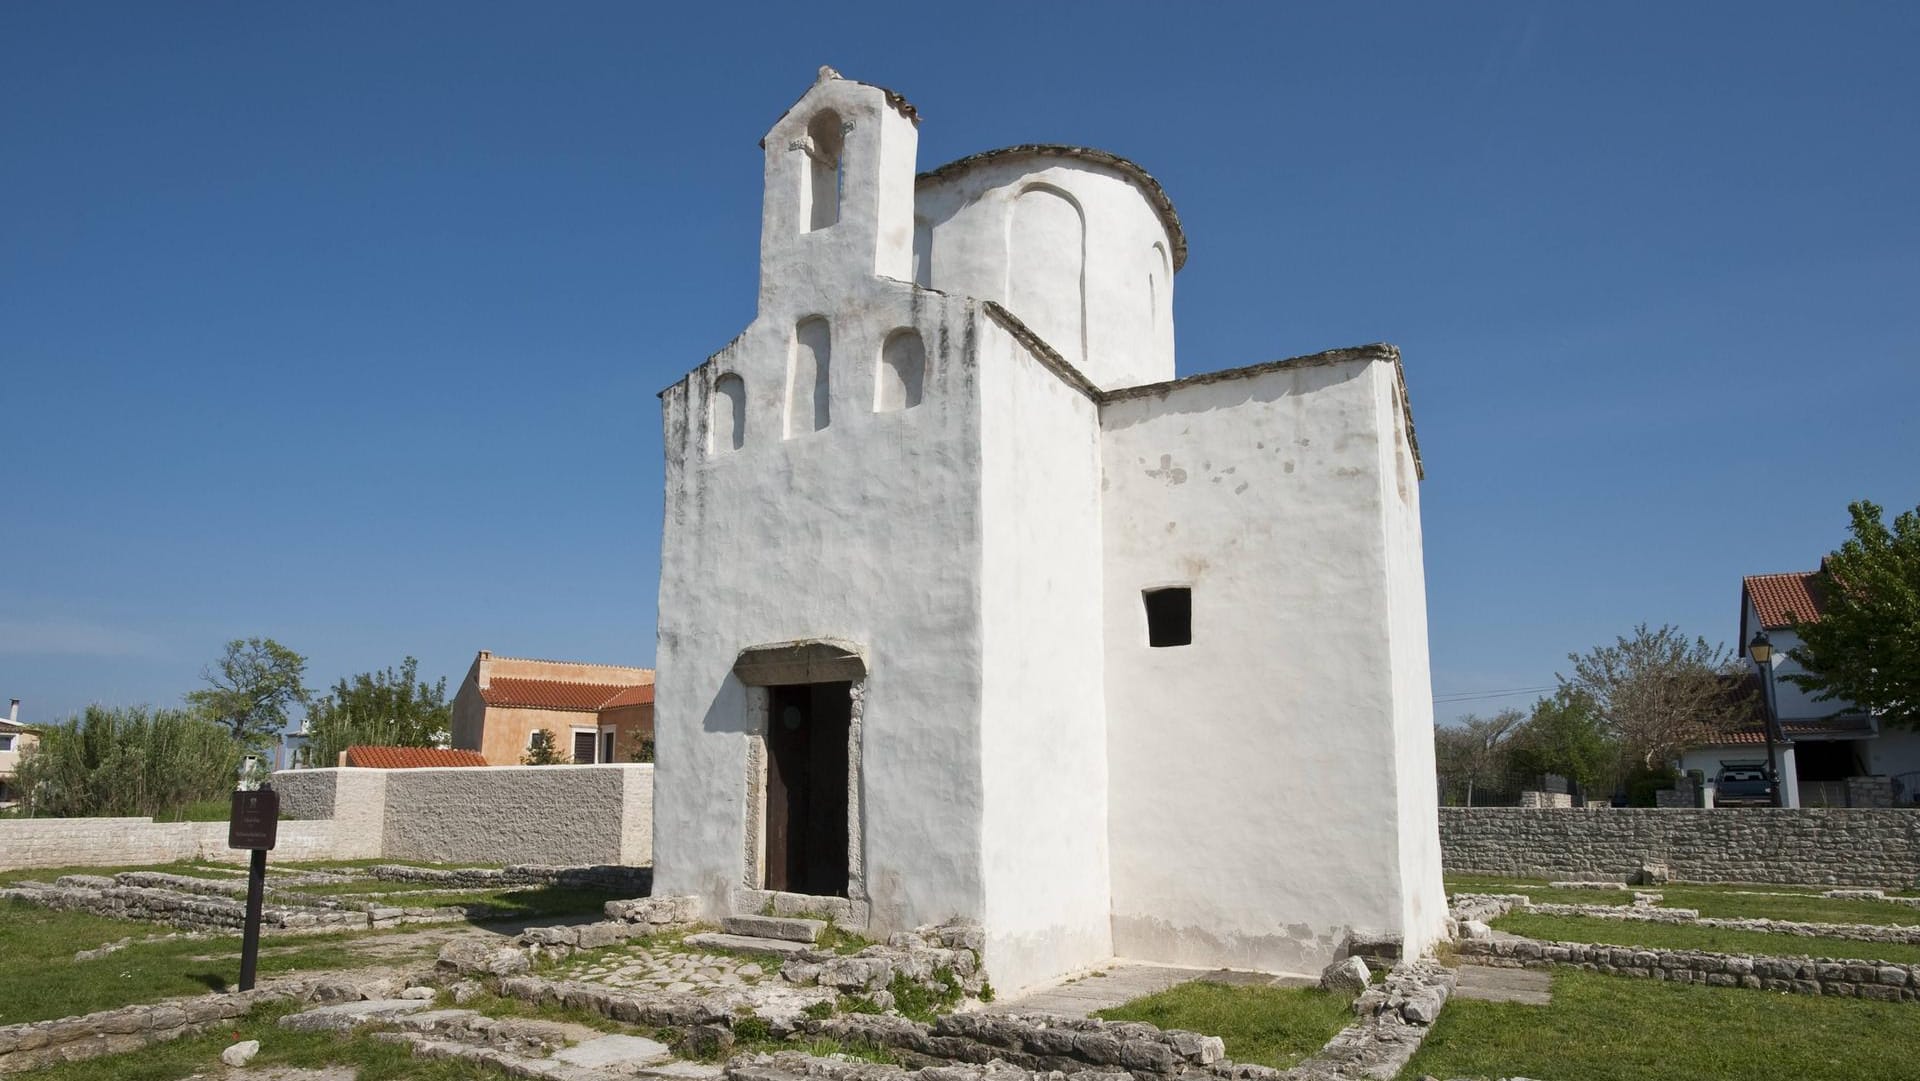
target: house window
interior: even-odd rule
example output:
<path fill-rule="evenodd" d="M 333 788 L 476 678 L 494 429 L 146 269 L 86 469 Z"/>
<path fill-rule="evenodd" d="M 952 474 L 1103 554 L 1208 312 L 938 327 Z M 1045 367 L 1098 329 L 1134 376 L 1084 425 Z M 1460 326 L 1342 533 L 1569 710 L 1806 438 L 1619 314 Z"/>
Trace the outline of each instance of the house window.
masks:
<path fill-rule="evenodd" d="M 576 764 L 591 764 L 596 761 L 595 757 L 598 733 L 597 729 L 574 729 L 573 734 L 572 761 Z"/>
<path fill-rule="evenodd" d="M 0 752 L 10 752 L 15 750 L 15 744 L 16 736 L 13 734 L 0 734 Z"/>
<path fill-rule="evenodd" d="M 612 728 L 602 728 L 599 735 L 600 741 L 600 750 L 599 763 L 609 763 L 615 761 L 617 729 Z"/>
<path fill-rule="evenodd" d="M 1192 641 L 1191 620 L 1191 589 L 1187 587 L 1169 587 L 1142 591 L 1147 618 L 1149 646 L 1156 647 L 1187 646 Z"/>

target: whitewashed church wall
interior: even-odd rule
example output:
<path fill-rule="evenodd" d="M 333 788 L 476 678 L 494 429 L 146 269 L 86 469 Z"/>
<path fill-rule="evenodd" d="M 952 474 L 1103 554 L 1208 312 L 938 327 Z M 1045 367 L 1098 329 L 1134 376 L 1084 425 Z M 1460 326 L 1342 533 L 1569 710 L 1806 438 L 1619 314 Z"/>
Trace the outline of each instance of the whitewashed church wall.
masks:
<path fill-rule="evenodd" d="M 1100 482 L 1097 407 L 1041 364 L 997 324 L 982 319 L 982 618 L 985 626 L 982 705 L 983 839 L 988 968 L 998 989 L 1007 993 L 1100 962 L 1112 954 L 1106 818 L 1107 787 L 1103 661 Z"/>
<path fill-rule="evenodd" d="M 1400 866 L 1401 933 L 1407 955 L 1419 955 L 1445 934 L 1447 914 L 1438 831 L 1437 771 L 1435 759 L 1419 478 L 1396 365 L 1376 363 L 1366 373 L 1373 386 L 1380 461 L 1377 472 L 1383 509 L 1391 641 L 1395 788 L 1398 793 L 1397 825 Z"/>
<path fill-rule="evenodd" d="M 1175 375 L 1170 241 L 1158 212 L 1134 184 L 1115 168 L 1091 162 L 1032 155 L 984 162 L 919 185 L 915 213 L 930 228 L 930 283 L 943 291 L 998 301 L 1097 385 L 1107 390 L 1172 379 Z"/>
<path fill-rule="evenodd" d="M 906 284 L 822 268 L 794 288 L 763 295 L 761 316 L 742 336 L 663 395 L 667 466 L 656 693 L 656 894 L 697 894 L 721 912 L 731 891 L 746 886 L 748 720 L 745 689 L 730 670 L 743 649 L 805 638 L 834 638 L 858 644 L 867 655 L 858 826 L 874 929 L 893 930 L 981 912 L 979 738 L 979 414 L 970 304 Z M 815 312 L 827 312 L 831 326 L 830 424 L 784 438 L 785 374 L 794 324 Z M 915 328 L 927 346 L 922 401 L 912 408 L 875 413 L 875 379 L 885 341 L 901 327 Z M 738 374 L 745 387 L 744 436 L 740 449 L 710 446 L 708 430 L 713 383 L 724 374 Z M 828 280 L 840 283 L 833 298 L 801 295 Z"/>
<path fill-rule="evenodd" d="M 1107 694 L 1114 936 L 1117 954 L 1156 961 L 1313 973 L 1342 949 L 1350 934 L 1401 931 L 1399 801 L 1395 788 L 1395 701 L 1379 442 L 1394 436 L 1380 428 L 1374 373 L 1391 365 L 1365 358 L 1299 365 L 1116 400 L 1104 408 Z M 1187 646 L 1149 647 L 1142 589 L 1178 585 L 1192 587 L 1193 641 Z"/>

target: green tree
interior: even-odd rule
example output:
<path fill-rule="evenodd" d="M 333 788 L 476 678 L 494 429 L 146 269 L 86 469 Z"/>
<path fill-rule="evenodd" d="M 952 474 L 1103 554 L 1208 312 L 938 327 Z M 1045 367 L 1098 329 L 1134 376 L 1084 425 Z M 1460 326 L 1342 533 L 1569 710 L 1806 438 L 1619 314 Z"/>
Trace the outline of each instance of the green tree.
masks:
<path fill-rule="evenodd" d="M 1505 777 L 1508 772 L 1509 741 L 1525 721 L 1525 714 L 1508 708 L 1486 719 L 1470 713 L 1451 726 L 1436 726 L 1435 735 L 1436 766 L 1442 778 L 1443 793 L 1456 786 L 1463 786 L 1464 805 L 1472 807 L 1475 790 Z"/>
<path fill-rule="evenodd" d="M 1640 623 L 1631 637 L 1618 637 L 1613 645 L 1596 647 L 1584 654 L 1569 654 L 1574 674 L 1558 676 L 1563 690 L 1585 694 L 1604 729 L 1626 757 L 1649 769 L 1662 765 L 1705 731 L 1716 731 L 1743 718 L 1741 703 L 1727 692 L 1724 677 L 1736 672 L 1733 658 L 1722 645 L 1709 645 L 1703 637 L 1690 640 L 1675 627 L 1664 625 L 1655 631 Z"/>
<path fill-rule="evenodd" d="M 222 798 L 233 789 L 242 750 L 224 727 L 186 711 L 138 707 L 110 708 L 95 705 L 63 723 L 41 727 L 39 743 L 22 757 L 16 779 L 30 814 L 55 817 L 130 816 L 170 817 L 196 802 Z"/>
<path fill-rule="evenodd" d="M 1619 757 L 1619 749 L 1609 737 L 1589 694 L 1564 686 L 1552 696 L 1538 700 L 1525 726 L 1512 738 L 1512 762 L 1517 771 L 1530 774 L 1559 774 L 1589 790 L 1604 780 L 1609 780 Z"/>
<path fill-rule="evenodd" d="M 541 729 L 531 733 L 528 752 L 520 759 L 523 765 L 546 765 L 567 764 L 570 760 L 561 754 L 554 735 L 550 730 Z"/>
<path fill-rule="evenodd" d="M 399 667 L 343 678 L 307 709 L 307 763 L 315 765 L 332 765 L 341 752 L 354 745 L 422 747 L 446 746 L 450 739 L 451 707 L 446 698 L 446 680 L 444 676 L 431 686 L 417 678 L 417 659 L 408 655 Z"/>
<path fill-rule="evenodd" d="M 1841 700 L 1879 715 L 1884 721 L 1907 727 L 1920 727 L 1920 508 L 1900 514 L 1888 528 L 1879 505 L 1863 500 L 1849 506 L 1852 536 L 1824 561 L 1815 586 L 1824 592 L 1822 613 L 1792 613 L 1801 644 L 1788 653 L 1806 672 L 1784 675 L 1822 701 Z"/>
<path fill-rule="evenodd" d="M 187 693 L 186 701 L 206 718 L 227 726 L 235 742 L 255 749 L 269 743 L 288 723 L 291 706 L 308 702 L 311 694 L 304 684 L 306 658 L 270 639 L 252 638 L 228 641 L 223 656 L 201 673 L 208 687 Z"/>

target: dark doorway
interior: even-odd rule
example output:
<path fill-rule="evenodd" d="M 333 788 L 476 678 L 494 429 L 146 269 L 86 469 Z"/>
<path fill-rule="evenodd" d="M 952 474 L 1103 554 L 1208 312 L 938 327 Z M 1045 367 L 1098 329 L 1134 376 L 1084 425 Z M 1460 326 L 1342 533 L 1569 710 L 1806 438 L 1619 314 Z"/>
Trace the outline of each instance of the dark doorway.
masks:
<path fill-rule="evenodd" d="M 765 830 L 766 889 L 822 896 L 846 896 L 848 887 L 848 770 L 851 699 L 849 682 L 771 686 L 766 741 L 768 751 Z"/>

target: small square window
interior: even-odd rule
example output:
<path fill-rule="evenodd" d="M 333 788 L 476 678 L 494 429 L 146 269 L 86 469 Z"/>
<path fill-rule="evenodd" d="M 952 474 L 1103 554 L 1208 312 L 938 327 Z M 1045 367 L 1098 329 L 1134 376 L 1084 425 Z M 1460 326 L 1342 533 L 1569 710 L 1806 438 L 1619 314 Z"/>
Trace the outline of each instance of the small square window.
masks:
<path fill-rule="evenodd" d="M 1186 586 L 1143 590 L 1143 598 L 1147 617 L 1149 645 L 1153 647 L 1185 646 L 1192 642 L 1191 617 L 1191 589 Z"/>

